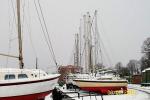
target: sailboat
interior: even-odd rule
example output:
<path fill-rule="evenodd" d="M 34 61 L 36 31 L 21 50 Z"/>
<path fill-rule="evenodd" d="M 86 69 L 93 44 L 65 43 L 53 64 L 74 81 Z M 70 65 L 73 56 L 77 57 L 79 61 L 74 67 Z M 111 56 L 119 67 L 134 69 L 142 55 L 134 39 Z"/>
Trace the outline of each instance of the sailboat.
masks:
<path fill-rule="evenodd" d="M 84 28 L 84 34 L 85 46 L 84 44 L 85 52 L 84 50 L 85 54 L 85 73 L 88 73 L 89 77 L 90 78 L 76 78 L 72 80 L 74 81 L 76 86 L 78 86 L 81 90 L 85 90 L 87 91 L 100 93 L 105 94 L 111 94 L 117 91 L 121 92 L 122 90 L 122 93 L 127 93 L 127 80 L 122 79 L 114 76 L 108 78 L 106 75 L 100 76 L 101 77 L 95 76 L 95 74 L 96 70 L 94 64 L 95 63 L 95 64 L 98 62 L 94 62 L 95 61 L 98 60 L 96 56 L 98 56 L 98 51 L 96 51 L 98 47 L 97 45 L 98 41 L 98 37 L 97 22 L 97 11 L 95 11 L 94 17 L 93 19 L 95 19 L 95 28 L 93 28 L 93 20 L 90 19 L 92 19 L 89 13 L 83 16 Z M 96 36 L 93 36 L 93 34 L 91 34 L 94 29 L 95 29 L 94 34 Z M 95 58 L 93 57 L 93 56 L 94 54 Z M 93 58 L 94 58 L 94 61 L 93 60 Z M 93 49 L 94 47 L 94 51 Z"/>
<path fill-rule="evenodd" d="M 54 88 L 54 87 L 57 83 L 58 79 L 60 75 L 58 74 L 48 74 L 42 70 L 38 69 L 24 69 L 23 57 L 22 52 L 22 43 L 21 28 L 20 11 L 20 0 L 16 0 L 17 6 L 17 23 L 18 29 L 19 55 L 18 57 L 6 54 L 1 54 L 2 56 L 6 56 L 15 58 L 19 59 L 19 62 L 20 68 L 0 68 L 0 100 L 44 100 L 45 96 L 46 96 L 50 93 L 51 93 Z"/>
<path fill-rule="evenodd" d="M 127 92 L 127 84 L 128 84 L 127 80 L 124 80 L 119 78 L 113 77 L 109 77 L 108 79 L 108 76 L 101 76 L 101 78 L 97 77 L 90 78 L 86 79 L 74 79 L 75 85 L 76 85 L 82 90 L 93 92 L 104 94 L 122 94 L 122 93 L 126 94 Z"/>

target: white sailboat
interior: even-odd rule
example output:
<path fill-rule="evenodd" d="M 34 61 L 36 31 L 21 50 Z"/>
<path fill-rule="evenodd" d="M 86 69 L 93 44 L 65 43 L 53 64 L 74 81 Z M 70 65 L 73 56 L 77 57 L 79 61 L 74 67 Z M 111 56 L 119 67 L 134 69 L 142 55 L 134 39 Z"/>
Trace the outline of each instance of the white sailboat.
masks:
<path fill-rule="evenodd" d="M 98 56 L 97 50 L 97 46 L 96 45 L 98 42 L 97 18 L 97 11 L 95 11 L 95 28 L 94 39 L 92 36 L 91 32 L 93 29 L 91 17 L 89 13 L 86 14 L 88 15 L 84 15 L 84 31 L 85 47 L 85 72 L 89 74 L 89 78 L 77 78 L 73 79 L 73 80 L 78 87 L 83 90 L 94 92 L 96 92 L 104 94 L 108 94 L 112 91 L 116 91 L 123 90 L 123 93 L 127 93 L 127 80 L 119 79 L 115 77 L 110 77 L 106 76 L 96 77 L 95 74 L 96 70 L 94 64 L 94 63 L 97 64 L 96 60 L 100 60 L 95 56 Z M 93 57 L 94 54 L 95 58 Z M 94 50 L 92 49 L 95 48 Z M 94 58 L 94 60 L 92 59 Z"/>
<path fill-rule="evenodd" d="M 17 58 L 19 59 L 19 62 L 20 68 L 0 68 L 0 100 L 44 100 L 45 96 L 46 96 L 50 93 L 51 93 L 53 89 L 57 82 L 60 75 L 58 74 L 48 74 L 45 72 L 39 69 L 24 69 L 23 59 L 22 52 L 22 43 L 21 28 L 20 11 L 20 0 L 16 0 L 17 6 L 17 18 L 18 30 L 19 54 L 18 58 L 17 56 L 15 56 L 4 54 L 0 54 L 0 55 L 5 56 Z"/>

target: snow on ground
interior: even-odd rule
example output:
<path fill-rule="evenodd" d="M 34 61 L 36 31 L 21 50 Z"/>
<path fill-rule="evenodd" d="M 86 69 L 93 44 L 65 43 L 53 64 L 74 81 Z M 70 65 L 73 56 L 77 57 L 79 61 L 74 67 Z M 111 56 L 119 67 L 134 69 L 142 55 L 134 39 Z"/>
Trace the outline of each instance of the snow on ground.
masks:
<path fill-rule="evenodd" d="M 136 85 L 130 84 L 128 86 L 128 90 L 127 94 L 113 95 L 103 95 L 103 100 L 150 100 L 150 87 L 141 87 L 140 85 Z M 75 97 L 73 96 L 77 97 L 72 99 L 77 100 L 102 100 L 102 99 L 100 95 L 98 96 L 87 96 L 78 98 L 77 95 L 78 94 L 72 94 L 74 93 L 68 95 L 71 97 Z M 49 95 L 44 99 L 47 100 L 52 100 L 51 95 Z M 68 90 L 65 90 L 65 92 L 68 92 Z M 63 100 L 65 100 L 64 98 Z"/>
<path fill-rule="evenodd" d="M 145 87 L 138 84 L 128 84 L 128 88 L 139 90 L 150 94 L 150 86 Z"/>
<path fill-rule="evenodd" d="M 131 89 L 128 90 L 131 91 L 127 94 L 115 95 L 105 95 L 103 96 L 103 100 L 150 100 L 150 94 L 145 93 L 145 92 L 140 91 Z M 82 97 L 78 98 L 78 97 L 72 99 L 79 100 L 102 100 L 101 96 L 93 96 L 89 97 L 91 96 L 85 96 L 87 97 Z M 49 97 L 52 97 L 50 96 L 51 95 L 47 96 L 45 100 L 51 100 L 53 99 Z"/>
<path fill-rule="evenodd" d="M 104 99 L 102 100 L 150 100 L 150 94 L 148 94 L 144 92 L 139 91 L 131 89 L 128 90 L 132 92 L 127 93 L 129 94 L 121 95 L 108 95 L 104 96 Z"/>

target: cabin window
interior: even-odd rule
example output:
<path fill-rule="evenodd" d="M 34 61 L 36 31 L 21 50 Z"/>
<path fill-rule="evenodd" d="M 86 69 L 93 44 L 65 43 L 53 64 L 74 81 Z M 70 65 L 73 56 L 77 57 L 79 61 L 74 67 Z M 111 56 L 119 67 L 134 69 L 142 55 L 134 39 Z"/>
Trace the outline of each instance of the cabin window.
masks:
<path fill-rule="evenodd" d="M 18 79 L 27 78 L 29 77 L 25 74 L 18 74 Z"/>
<path fill-rule="evenodd" d="M 37 77 L 37 75 L 34 76 Z"/>
<path fill-rule="evenodd" d="M 15 79 L 15 75 L 13 74 L 9 74 L 5 75 L 5 80 Z"/>

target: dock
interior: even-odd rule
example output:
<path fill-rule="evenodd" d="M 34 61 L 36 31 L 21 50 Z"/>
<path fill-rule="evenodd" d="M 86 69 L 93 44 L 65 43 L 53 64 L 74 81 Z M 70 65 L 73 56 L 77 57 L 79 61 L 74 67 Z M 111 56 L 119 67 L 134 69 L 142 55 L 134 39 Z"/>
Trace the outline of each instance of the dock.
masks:
<path fill-rule="evenodd" d="M 50 99 L 45 99 L 48 100 L 148 100 L 150 99 L 150 95 L 148 93 L 141 91 L 140 91 L 136 89 L 131 89 L 131 85 L 130 87 L 129 85 L 128 92 L 127 94 L 118 94 L 104 95 L 96 93 L 89 92 L 85 91 L 83 91 L 77 88 L 75 89 L 73 88 L 67 89 L 66 86 L 62 86 L 64 87 L 59 87 L 55 88 L 53 93 L 51 94 Z"/>

